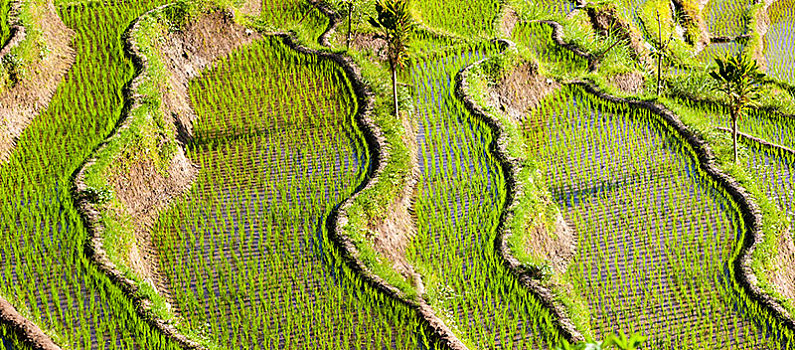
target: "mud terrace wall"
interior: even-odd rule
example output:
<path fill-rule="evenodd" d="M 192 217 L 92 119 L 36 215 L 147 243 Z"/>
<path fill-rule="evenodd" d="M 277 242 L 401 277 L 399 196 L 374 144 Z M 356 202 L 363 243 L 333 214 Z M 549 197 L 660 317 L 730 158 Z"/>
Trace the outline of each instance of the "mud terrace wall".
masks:
<path fill-rule="evenodd" d="M 46 107 L 62 77 L 74 61 L 74 52 L 68 45 L 75 33 L 65 26 L 58 15 L 53 5 L 50 1 L 44 11 L 49 20 L 44 26 L 43 36 L 48 44 L 53 44 L 54 51 L 43 59 L 42 66 L 44 73 L 34 74 L 29 81 L 22 81 L 17 86 L 0 92 L 0 167 L 6 162 L 14 147 L 15 140 L 38 113 Z M 35 350 L 58 350 L 61 348 L 35 324 L 21 315 L 8 301 L 0 296 L 0 323 L 6 324 L 24 344 Z M 9 19 L 11 23 L 10 38 L 0 51 L 0 59 L 10 54 L 26 37 L 26 28 L 20 24 L 19 15 L 21 3 L 13 0 Z"/>
<path fill-rule="evenodd" d="M 503 263 L 522 284 L 526 288 L 534 293 L 555 318 L 562 333 L 568 341 L 574 343 L 585 340 L 583 336 L 576 328 L 568 316 L 564 306 L 554 300 L 554 296 L 551 290 L 530 276 L 519 261 L 512 255 L 506 239 L 513 233 L 507 223 L 513 219 L 513 213 L 517 205 L 517 199 L 523 189 L 523 184 L 517 181 L 522 168 L 521 161 L 509 156 L 507 150 L 509 142 L 521 142 L 521 140 L 510 140 L 500 119 L 493 117 L 477 104 L 469 93 L 470 89 L 467 80 L 472 68 L 485 62 L 488 58 L 474 63 L 468 66 L 457 75 L 455 81 L 455 95 L 464 102 L 467 109 L 474 115 L 482 119 L 491 127 L 495 137 L 490 146 L 492 152 L 498 160 L 506 177 L 506 199 L 502 212 L 497 230 L 497 238 L 495 242 L 495 249 L 501 256 Z M 516 45 L 511 41 L 501 40 L 503 51 Z M 489 106 L 493 110 L 497 110 L 496 106 Z"/>
<path fill-rule="evenodd" d="M 163 101 L 163 114 L 171 116 L 172 127 L 184 131 L 171 134 L 190 138 L 190 126 L 195 116 L 187 98 L 188 82 L 217 59 L 226 55 L 236 48 L 258 39 L 260 35 L 235 23 L 232 14 L 227 11 L 212 11 L 202 14 L 181 31 L 166 36 L 157 51 L 165 56 L 151 58 L 144 54 L 135 38 L 143 20 L 160 15 L 161 11 L 171 5 L 165 5 L 150 11 L 139 17 L 127 33 L 127 50 L 140 68 L 140 73 L 134 80 L 127 94 L 131 105 L 126 118 L 113 134 L 95 153 L 99 153 L 129 128 L 134 118 L 133 111 L 143 107 L 142 99 L 147 98 L 138 92 L 145 79 L 150 79 L 151 59 L 157 59 L 166 67 L 166 87 L 156 98 Z M 189 189 L 198 170 L 185 155 L 181 144 L 167 166 L 168 176 L 161 175 L 153 162 L 143 162 L 131 167 L 126 174 L 113 174 L 109 180 L 116 195 L 129 216 L 136 218 L 135 237 L 136 243 L 127 257 L 136 276 L 169 297 L 162 281 L 158 281 L 157 264 L 148 230 L 162 208 Z M 97 266 L 115 282 L 135 304 L 137 310 L 150 324 L 187 349 L 206 349 L 203 345 L 180 332 L 172 319 L 164 320 L 154 313 L 152 300 L 140 292 L 139 283 L 126 275 L 111 259 L 103 246 L 106 234 L 101 220 L 104 212 L 110 209 L 94 204 L 84 195 L 77 195 L 77 204 L 87 223 L 91 234 L 87 247 L 90 256 Z M 97 159 L 90 159 L 77 174 L 75 181 L 75 193 L 82 194 L 87 190 L 86 171 L 96 164 Z M 164 140 L 169 143 L 177 140 Z M 150 110 L 143 113 L 154 113 Z"/>
<path fill-rule="evenodd" d="M 28 29 L 21 25 L 19 17 L 22 6 L 26 6 L 26 11 L 30 12 L 33 17 L 41 19 L 33 30 L 40 31 L 39 35 L 50 52 L 45 56 L 32 62 L 22 63 L 28 68 L 25 76 L 14 85 L 0 90 L 0 166 L 8 160 L 15 146 L 15 141 L 40 112 L 45 110 L 62 78 L 75 61 L 75 53 L 70 45 L 75 33 L 62 22 L 52 1 L 48 1 L 45 7 L 33 4 L 21 5 L 21 1 L 13 1 L 9 19 L 12 24 L 11 29 L 11 37 L 6 45 L 0 51 L 0 58 L 15 54 L 14 50 L 28 37 L 27 33 Z"/>
<path fill-rule="evenodd" d="M 355 117 L 358 127 L 362 130 L 373 160 L 373 166 L 369 167 L 368 181 L 331 213 L 326 224 L 332 240 L 340 250 L 349 267 L 376 289 L 414 309 L 426 323 L 426 329 L 444 345 L 455 350 L 463 350 L 468 349 L 436 314 L 431 307 L 421 298 L 413 299 L 376 274 L 361 260 L 359 250 L 354 242 L 344 231 L 349 224 L 348 211 L 352 205 L 363 192 L 373 187 L 379 181 L 389 158 L 389 148 L 383 132 L 373 119 L 372 115 L 375 104 L 375 97 L 371 89 L 365 84 L 359 67 L 350 57 L 326 51 L 315 50 L 302 45 L 293 34 L 278 32 L 268 34 L 281 37 L 289 47 L 304 54 L 313 55 L 331 60 L 341 67 L 350 81 L 355 92 L 359 109 Z M 322 46 L 329 47 L 329 37 L 338 23 L 339 17 L 330 10 L 321 7 L 321 11 L 329 17 L 329 26 L 318 41 Z M 406 185 L 409 192 L 413 182 L 409 180 Z"/>

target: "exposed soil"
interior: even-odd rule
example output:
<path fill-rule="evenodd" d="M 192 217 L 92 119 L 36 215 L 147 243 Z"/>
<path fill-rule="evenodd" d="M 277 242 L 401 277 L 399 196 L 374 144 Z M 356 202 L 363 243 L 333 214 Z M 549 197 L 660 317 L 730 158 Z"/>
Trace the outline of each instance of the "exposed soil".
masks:
<path fill-rule="evenodd" d="M 586 7 L 586 11 L 593 27 L 599 34 L 605 36 L 611 31 L 620 38 L 628 40 L 633 53 L 634 58 L 646 65 L 651 64 L 651 59 L 650 54 L 643 44 L 644 42 L 642 34 L 632 25 L 623 20 L 616 12 L 616 9 L 611 7 L 603 8 Z"/>
<path fill-rule="evenodd" d="M 255 16 L 259 15 L 262 11 L 262 1 L 254 0 L 246 0 L 242 6 L 238 9 L 244 14 L 250 16 Z"/>
<path fill-rule="evenodd" d="M 525 118 L 527 112 L 538 106 L 539 103 L 548 95 L 558 89 L 560 85 L 551 79 L 547 79 L 537 73 L 537 67 L 529 63 L 525 62 L 518 66 L 509 73 L 490 90 L 489 97 L 492 104 L 499 107 L 500 109 L 517 122 L 522 122 Z"/>
<path fill-rule="evenodd" d="M 786 300 L 795 300 L 795 245 L 791 232 L 788 230 L 780 235 L 778 245 L 778 255 L 776 259 L 776 266 L 773 271 L 769 274 L 771 283 Z"/>
<path fill-rule="evenodd" d="M 131 242 L 130 249 L 125 259 L 126 265 L 168 299 L 168 290 L 162 287 L 166 285 L 158 273 L 158 265 L 157 256 L 153 255 L 156 251 L 149 233 L 160 209 L 164 208 L 175 196 L 186 192 L 195 177 L 197 170 L 186 157 L 181 147 L 172 160 L 166 175 L 156 171 L 156 165 L 151 160 L 144 158 L 133 164 L 127 169 L 112 168 L 109 177 L 116 196 L 124 205 L 125 214 L 135 219 L 134 225 L 135 242 Z M 109 208 L 113 211 L 123 210 L 119 208 Z"/>
<path fill-rule="evenodd" d="M 644 78 L 642 74 L 638 72 L 634 71 L 633 72 L 620 74 L 614 76 L 609 79 L 610 83 L 616 87 L 624 92 L 632 94 L 637 94 L 643 91 L 644 85 Z"/>
<path fill-rule="evenodd" d="M 75 51 L 69 46 L 75 33 L 62 22 L 53 4 L 49 2 L 46 6 L 31 6 L 34 18 L 44 19 L 37 23 L 41 28 L 41 37 L 50 52 L 40 60 L 35 62 L 29 62 L 27 68 L 27 76 L 15 86 L 0 92 L 0 163 L 7 160 L 14 147 L 15 140 L 33 120 L 38 113 L 45 109 L 64 75 L 74 62 L 75 58 Z"/>
<path fill-rule="evenodd" d="M 523 248 L 531 254 L 550 262 L 555 273 L 563 275 L 568 267 L 569 263 L 574 256 L 576 252 L 577 239 L 575 233 L 565 221 L 559 213 L 556 219 L 554 232 L 548 232 L 545 227 L 537 227 L 531 230 L 524 243 Z"/>
<path fill-rule="evenodd" d="M 60 350 L 60 348 L 47 336 L 41 331 L 41 329 L 18 313 L 14 307 L 0 296 L 0 321 L 12 325 L 20 340 L 34 349 L 41 350 Z"/>
<path fill-rule="evenodd" d="M 519 22 L 520 19 L 518 13 L 514 9 L 509 6 L 504 5 L 503 8 L 501 18 L 499 25 L 499 31 L 504 37 L 511 38 L 513 34 L 515 28 Z"/>
<path fill-rule="evenodd" d="M 419 176 L 418 151 L 418 146 L 414 137 L 417 132 L 416 122 L 403 115 L 402 122 L 406 132 L 401 139 L 409 150 L 411 159 L 411 170 L 406 185 L 403 190 L 386 211 L 387 215 L 384 221 L 376 225 L 372 230 L 375 234 L 373 241 L 374 248 L 391 262 L 394 270 L 405 277 L 418 288 L 422 284 L 406 257 L 406 248 L 417 231 L 414 219 L 410 210 Z"/>
<path fill-rule="evenodd" d="M 186 193 L 197 174 L 197 167 L 187 159 L 183 150 L 180 146 L 167 169 L 161 173 L 151 159 L 137 160 L 127 168 L 117 166 L 109 170 L 109 177 L 116 196 L 122 203 L 127 215 L 135 219 L 135 241 L 124 260 L 130 268 L 154 287 L 165 297 L 169 297 L 168 284 L 158 272 L 158 261 L 149 231 L 160 210 L 166 207 L 172 199 Z M 168 34 L 160 43 L 159 49 L 170 76 L 169 88 L 162 91 L 163 103 L 161 107 L 164 114 L 171 117 L 179 138 L 184 142 L 192 136 L 192 122 L 196 117 L 190 105 L 188 94 L 188 81 L 199 75 L 202 70 L 209 67 L 215 60 L 226 55 L 236 48 L 250 43 L 262 36 L 235 23 L 231 14 L 223 12 L 211 12 L 188 24 L 184 30 Z"/>
<path fill-rule="evenodd" d="M 370 33 L 353 33 L 351 40 L 351 47 L 366 53 L 368 52 L 381 61 L 386 61 L 387 59 L 385 48 L 386 42 L 384 39 L 376 38 L 376 34 Z M 341 43 L 345 44 L 345 37 Z"/>

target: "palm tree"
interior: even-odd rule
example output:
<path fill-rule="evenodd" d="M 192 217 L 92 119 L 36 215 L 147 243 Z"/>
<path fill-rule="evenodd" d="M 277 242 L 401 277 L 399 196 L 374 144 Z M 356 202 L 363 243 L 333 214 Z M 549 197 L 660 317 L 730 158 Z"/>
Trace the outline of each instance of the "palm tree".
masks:
<path fill-rule="evenodd" d="M 736 164 L 738 161 L 738 151 L 737 140 L 738 136 L 737 123 L 745 108 L 749 107 L 758 106 L 760 84 L 764 78 L 764 73 L 760 73 L 758 63 L 741 53 L 735 56 L 729 56 L 722 58 L 716 58 L 716 62 L 718 66 L 716 71 L 710 72 L 710 76 L 718 82 L 718 86 L 714 90 L 725 93 L 729 99 L 729 105 L 732 119 L 733 133 L 734 159 Z"/>
<path fill-rule="evenodd" d="M 378 18 L 369 17 L 369 23 L 375 28 L 380 29 L 382 33 L 378 37 L 387 41 L 387 55 L 392 75 L 393 92 L 395 115 L 398 116 L 397 75 L 397 71 L 405 66 L 409 59 L 409 42 L 417 26 L 409 11 L 408 0 L 378 0 L 376 3 L 376 10 L 378 14 Z"/>
<path fill-rule="evenodd" d="M 669 28 L 669 33 L 668 38 L 664 39 L 663 38 L 662 16 L 658 10 L 656 13 L 658 28 L 658 37 L 656 41 L 651 41 L 652 55 L 657 60 L 657 70 L 656 95 L 659 99 L 661 93 L 663 60 L 669 55 L 669 47 L 675 38 L 673 34 L 673 28 Z"/>

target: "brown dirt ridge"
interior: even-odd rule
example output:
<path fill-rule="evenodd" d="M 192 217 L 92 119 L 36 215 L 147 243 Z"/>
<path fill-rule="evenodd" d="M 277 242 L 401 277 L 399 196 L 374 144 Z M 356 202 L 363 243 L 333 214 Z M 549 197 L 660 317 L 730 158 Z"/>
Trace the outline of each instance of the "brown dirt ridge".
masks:
<path fill-rule="evenodd" d="M 301 45 L 292 33 L 270 33 L 284 39 L 291 48 L 302 53 L 331 59 L 341 67 L 351 82 L 360 107 L 356 116 L 356 121 L 365 138 L 374 160 L 367 177 L 369 181 L 330 214 L 327 223 L 332 241 L 338 246 L 350 268 L 376 289 L 398 301 L 413 308 L 426 323 L 424 327 L 447 347 L 454 350 L 466 350 L 467 348 L 435 313 L 423 298 L 411 299 L 398 289 L 370 270 L 359 257 L 359 251 L 352 239 L 343 233 L 343 229 L 349 222 L 347 211 L 362 192 L 374 186 L 380 179 L 389 158 L 389 147 L 381 129 L 372 119 L 375 97 L 372 90 L 364 83 L 359 66 L 349 57 L 330 52 L 314 50 Z M 391 205 L 390 214 L 384 221 L 372 227 L 377 233 L 373 243 L 377 247 L 379 242 L 387 245 L 396 251 L 387 253 L 396 270 L 412 279 L 421 296 L 423 288 L 421 277 L 413 269 L 405 257 L 405 249 L 407 241 L 416 230 L 415 223 L 410 210 L 417 181 L 418 167 L 414 158 L 412 168 L 404 189 Z M 332 46 L 330 40 L 340 20 L 340 16 L 326 7 L 319 6 L 320 11 L 329 18 L 328 27 L 318 40 L 319 44 L 327 48 Z M 409 131 L 414 129 L 413 125 L 404 120 L 404 127 Z M 387 249 L 378 248 L 382 253 Z M 413 148 L 415 153 L 417 148 L 415 144 Z M 414 143 L 410 140 L 409 147 Z M 416 153 L 411 157 L 416 158 Z"/>
<path fill-rule="evenodd" d="M 496 156 L 505 175 L 507 189 L 505 202 L 497 229 L 497 238 L 494 243 L 503 260 L 503 264 L 507 267 L 523 286 L 535 294 L 556 319 L 556 323 L 563 336 L 570 342 L 574 343 L 585 340 L 583 335 L 578 331 L 569 317 L 564 306 L 556 301 L 551 290 L 532 277 L 522 268 L 522 264 L 513 256 L 506 240 L 512 234 L 510 228 L 505 224 L 512 219 L 515 208 L 517 196 L 523 185 L 517 181 L 522 166 L 519 160 L 508 156 L 507 147 L 508 140 L 505 129 L 500 120 L 490 117 L 472 98 L 468 93 L 469 89 L 467 77 L 472 67 L 483 63 L 485 59 L 465 67 L 455 78 L 455 94 L 472 114 L 484 120 L 491 128 L 496 135 L 489 147 L 492 153 Z M 504 51 L 515 44 L 506 40 L 500 40 Z M 561 229 L 561 236 L 565 235 L 565 230 Z"/>
<path fill-rule="evenodd" d="M 15 145 L 15 141 L 32 121 L 39 112 L 46 108 L 62 78 L 75 61 L 75 53 L 70 44 L 75 33 L 62 22 L 53 3 L 49 1 L 46 6 L 30 6 L 33 16 L 43 19 L 36 24 L 41 26 L 41 37 L 51 52 L 35 62 L 26 62 L 30 66 L 26 77 L 14 86 L 0 91 L 0 164 L 8 160 Z M 12 49 L 20 43 L 26 36 L 25 28 L 20 25 L 15 25 L 12 29 L 12 38 L 0 52 L 0 58 L 10 54 Z M 18 22 L 17 13 L 18 8 L 11 11 L 11 22 Z M 14 3 L 13 7 L 17 7 L 19 3 Z"/>
<path fill-rule="evenodd" d="M 157 271 L 158 262 L 149 232 L 160 210 L 188 190 L 194 179 L 198 169 L 186 158 L 183 147 L 179 147 L 164 173 L 159 173 L 155 163 L 147 159 L 140 159 L 126 169 L 111 168 L 108 175 L 110 183 L 123 208 L 106 209 L 111 212 L 123 210 L 130 217 L 136 218 L 134 229 L 136 241 L 123 259 L 136 274 L 151 285 L 168 300 L 169 296 L 168 285 Z M 168 87 L 161 91 L 162 102 L 161 110 L 171 121 L 179 136 L 189 138 L 192 134 L 190 126 L 195 117 L 188 98 L 188 82 L 216 60 L 262 36 L 234 22 L 233 15 L 227 11 L 212 11 L 202 15 L 182 30 L 168 34 L 159 44 L 158 48 L 169 74 Z M 151 312 L 152 302 L 140 296 L 135 282 L 126 277 L 109 258 L 103 246 L 104 236 L 99 209 L 84 199 L 79 199 L 78 204 L 92 234 L 87 247 L 94 262 L 135 301 L 137 311 L 155 327 L 187 349 L 205 349 L 202 345 L 181 334 L 170 321 L 159 319 Z M 127 49 L 142 69 L 128 92 L 128 98 L 133 99 L 133 107 L 141 102 L 136 99 L 136 91 L 141 79 L 149 68 L 147 58 L 141 53 L 132 35 L 127 35 Z M 76 177 L 75 186 L 78 194 L 86 189 L 83 172 L 96 160 L 91 159 L 85 164 Z M 170 5 L 165 5 L 147 12 L 131 27 L 130 32 L 137 31 L 140 19 Z M 131 118 L 127 118 L 114 134 L 128 127 Z"/>

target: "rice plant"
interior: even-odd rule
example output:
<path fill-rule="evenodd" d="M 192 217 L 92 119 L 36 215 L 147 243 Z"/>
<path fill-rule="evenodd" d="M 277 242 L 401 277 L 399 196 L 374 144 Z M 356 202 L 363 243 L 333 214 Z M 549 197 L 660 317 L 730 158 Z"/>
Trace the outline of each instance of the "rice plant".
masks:
<path fill-rule="evenodd" d="M 0 324 L 0 350 L 26 350 L 29 348 L 25 346 L 18 340 L 16 334 L 15 335 L 7 325 Z"/>
<path fill-rule="evenodd" d="M 692 149 L 668 126 L 647 111 L 605 102 L 574 88 L 568 88 L 548 99 L 533 115 L 527 129 L 527 139 L 535 141 L 537 155 L 546 162 L 551 190 L 567 221 L 578 234 L 577 254 L 566 275 L 591 307 L 592 325 L 597 334 L 611 334 L 620 331 L 647 335 L 653 348 L 745 349 L 752 348 L 790 349 L 794 346 L 791 332 L 779 325 L 745 294 L 733 279 L 733 261 L 745 231 L 739 210 L 723 189 L 715 184 L 700 167 Z"/>
<path fill-rule="evenodd" d="M 780 152 L 770 148 L 751 142 L 749 149 L 752 157 L 748 157 L 748 167 L 757 178 L 764 184 L 763 188 L 766 194 L 791 218 L 795 217 L 795 192 L 793 175 L 795 175 L 795 158 L 791 154 Z"/>
<path fill-rule="evenodd" d="M 575 7 L 576 7 L 576 3 L 571 1 L 565 0 L 536 0 L 534 1 L 530 1 L 531 5 L 530 5 L 547 13 L 550 14 L 565 16 L 572 12 Z"/>
<path fill-rule="evenodd" d="M 262 5 L 261 14 L 254 19 L 258 26 L 277 31 L 292 30 L 307 44 L 316 43 L 318 38 L 326 30 L 328 23 L 328 18 L 317 8 L 311 5 L 309 1 L 295 0 L 262 0 Z"/>
<path fill-rule="evenodd" d="M 795 2 L 791 0 L 783 0 L 774 2 L 769 9 L 770 24 L 764 39 L 765 51 L 765 56 L 768 66 L 767 74 L 795 85 L 795 41 Z"/>
<path fill-rule="evenodd" d="M 589 63 L 585 58 L 578 56 L 570 50 L 559 46 L 551 38 L 553 31 L 549 25 L 542 23 L 522 23 L 515 28 L 512 39 L 516 42 L 521 44 L 529 48 L 545 69 L 549 69 L 564 75 L 587 71 Z"/>
<path fill-rule="evenodd" d="M 358 108 L 344 73 L 331 62 L 294 52 L 277 39 L 267 39 L 232 53 L 191 84 L 190 95 L 199 119 L 195 123 L 196 138 L 188 146 L 188 156 L 203 169 L 189 194 L 161 216 L 153 234 L 162 272 L 166 277 L 174 309 L 195 329 L 203 329 L 220 344 L 229 344 L 229 348 L 330 348 L 387 349 L 432 348 L 414 311 L 370 287 L 345 264 L 326 231 L 329 212 L 359 186 L 370 163 L 367 148 L 352 118 Z"/>
<path fill-rule="evenodd" d="M 132 21 L 146 11 L 162 3 L 155 1 L 129 1 L 125 2 L 81 4 L 61 7 L 59 12 L 65 23 L 78 33 L 73 44 L 77 54 L 77 61 L 61 83 L 46 111 L 37 117 L 20 138 L 9 162 L 0 168 L 0 289 L 0 294 L 8 296 L 17 309 L 24 309 L 34 322 L 58 335 L 71 349 L 128 349 L 145 348 L 176 349 L 176 345 L 138 316 L 134 306 L 114 283 L 92 265 L 85 252 L 86 231 L 82 218 L 75 209 L 71 192 L 72 176 L 97 145 L 110 134 L 121 116 L 124 104 L 123 89 L 136 73 L 133 65 L 124 52 L 122 34 Z"/>
<path fill-rule="evenodd" d="M 715 58 L 729 56 L 733 56 L 745 50 L 745 44 L 734 41 L 733 42 L 719 43 L 712 43 L 699 53 L 697 57 L 698 60 L 705 63 L 709 63 L 714 62 Z"/>
<path fill-rule="evenodd" d="M 495 35 L 493 25 L 501 10 L 502 2 L 497 0 L 445 0 L 443 1 L 413 1 L 412 4 L 416 9 L 417 14 L 426 26 L 470 38 L 474 37 Z"/>
<path fill-rule="evenodd" d="M 704 9 L 703 14 L 708 25 L 711 36 L 735 37 L 746 33 L 747 14 L 748 8 L 753 2 L 749 0 L 710 0 Z"/>
<path fill-rule="evenodd" d="M 0 3 L 0 48 L 2 48 L 6 43 L 9 40 L 11 32 L 10 33 L 11 26 L 9 14 L 11 7 L 11 0 L 1 0 Z"/>
<path fill-rule="evenodd" d="M 453 93 L 455 75 L 467 64 L 494 53 L 494 47 L 475 51 L 465 51 L 456 55 L 418 62 L 411 74 L 416 91 L 420 177 L 414 209 L 417 219 L 418 233 L 411 243 L 408 255 L 413 265 L 423 276 L 430 304 L 462 340 L 474 348 L 495 348 L 523 349 L 550 348 L 561 343 L 561 338 L 548 311 L 541 306 L 535 296 L 524 288 L 503 265 L 495 249 L 496 229 L 505 198 L 505 183 L 502 172 L 489 148 L 493 138 L 491 129 L 484 121 L 470 114 Z"/>

